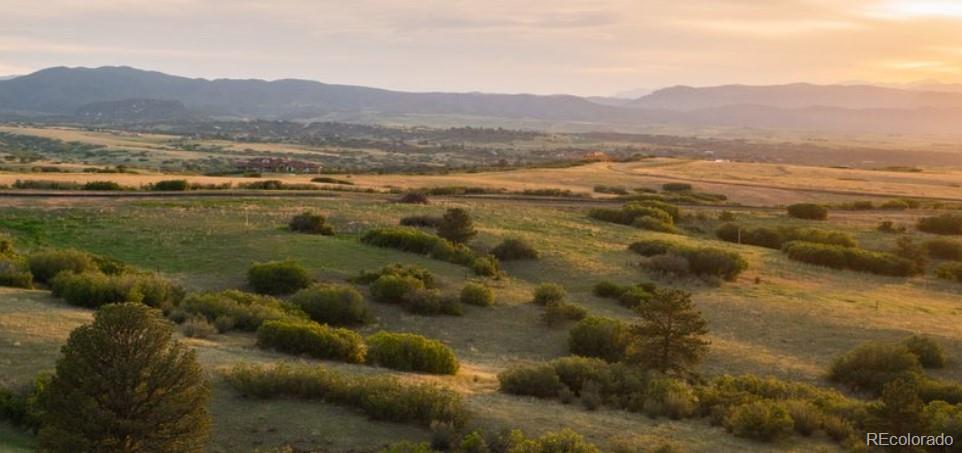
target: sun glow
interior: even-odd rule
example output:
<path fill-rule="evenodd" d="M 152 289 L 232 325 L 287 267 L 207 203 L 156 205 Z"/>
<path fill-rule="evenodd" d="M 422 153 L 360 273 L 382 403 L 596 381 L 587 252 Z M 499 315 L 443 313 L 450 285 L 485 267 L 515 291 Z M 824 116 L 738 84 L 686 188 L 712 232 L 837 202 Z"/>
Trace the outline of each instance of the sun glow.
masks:
<path fill-rule="evenodd" d="M 962 2 L 954 1 L 925 1 L 903 0 L 898 0 L 887 3 L 886 8 L 890 14 L 900 16 L 962 18 Z"/>

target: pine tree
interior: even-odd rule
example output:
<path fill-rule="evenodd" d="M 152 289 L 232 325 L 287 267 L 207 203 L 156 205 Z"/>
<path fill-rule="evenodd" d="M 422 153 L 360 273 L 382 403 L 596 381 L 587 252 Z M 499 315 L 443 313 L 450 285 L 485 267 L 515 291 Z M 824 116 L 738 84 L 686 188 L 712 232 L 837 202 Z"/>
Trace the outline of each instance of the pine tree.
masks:
<path fill-rule="evenodd" d="M 438 235 L 452 242 L 460 244 L 466 243 L 478 233 L 474 228 L 472 219 L 465 209 L 458 208 L 447 209 L 438 228 Z"/>
<path fill-rule="evenodd" d="M 871 430 L 900 435 L 910 433 L 918 434 L 925 431 L 926 425 L 924 414 L 924 404 L 919 395 L 919 384 L 917 376 L 897 379 L 885 385 L 881 394 L 880 403 L 871 408 L 866 427 Z"/>
<path fill-rule="evenodd" d="M 699 362 L 709 343 L 702 337 L 707 334 L 706 322 L 692 304 L 690 293 L 678 290 L 658 290 L 650 301 L 643 303 L 635 309 L 641 319 L 641 323 L 632 327 L 634 339 L 629 350 L 630 360 L 646 367 L 665 372 L 677 371 L 683 372 Z"/>
<path fill-rule="evenodd" d="M 93 323 L 79 327 L 71 333 L 56 367 L 56 372 L 44 395 L 44 419 L 38 438 L 42 451 L 65 452 L 197 452 L 204 451 L 210 428 L 208 408 L 210 389 L 193 351 L 172 339 L 173 327 L 156 312 L 143 304 L 126 303 L 105 305 L 96 312 Z"/>

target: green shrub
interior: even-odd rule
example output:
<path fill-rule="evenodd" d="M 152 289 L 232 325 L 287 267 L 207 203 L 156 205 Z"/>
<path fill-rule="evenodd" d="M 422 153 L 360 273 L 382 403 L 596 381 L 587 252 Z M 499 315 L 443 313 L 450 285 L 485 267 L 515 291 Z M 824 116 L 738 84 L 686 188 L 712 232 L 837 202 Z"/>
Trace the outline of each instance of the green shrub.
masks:
<path fill-rule="evenodd" d="M 814 220 L 825 220 L 828 215 L 828 209 L 823 206 L 811 203 L 799 203 L 797 204 L 789 205 L 787 208 L 788 215 L 795 218 Z"/>
<path fill-rule="evenodd" d="M 929 256 L 933 258 L 957 261 L 962 261 L 962 242 L 946 239 L 934 239 L 925 241 L 923 245 Z"/>
<path fill-rule="evenodd" d="M 563 301 L 567 294 L 566 290 L 558 284 L 548 283 L 544 283 L 535 288 L 532 302 L 537 305 L 547 305 L 548 303 L 559 302 Z"/>
<path fill-rule="evenodd" d="M 263 322 L 257 330 L 257 343 L 259 347 L 273 349 L 290 354 L 304 354 L 316 358 L 338 360 L 353 363 L 363 363 L 365 359 L 366 349 L 364 342 L 361 336 L 351 330 L 321 325 L 311 321 L 291 320 L 273 320 Z"/>
<path fill-rule="evenodd" d="M 483 256 L 475 259 L 471 264 L 471 269 L 475 274 L 480 276 L 497 277 L 500 273 L 500 269 L 497 262 L 494 258 L 487 256 Z"/>
<path fill-rule="evenodd" d="M 313 320 L 319 323 L 335 325 L 358 325 L 368 323 L 372 316 L 361 294 L 351 286 L 328 284 L 316 284 L 299 291 L 291 297 L 290 302 L 305 312 Z"/>
<path fill-rule="evenodd" d="M 823 426 L 824 415 L 822 410 L 810 402 L 801 400 L 791 400 L 785 402 L 783 405 L 791 418 L 793 422 L 794 428 L 797 433 L 806 437 L 811 435 Z"/>
<path fill-rule="evenodd" d="M 454 426 L 463 426 L 468 416 L 461 397 L 457 392 L 430 384 L 405 384 L 392 377 L 383 376 L 343 375 L 319 366 L 281 364 L 271 368 L 255 365 L 239 365 L 225 375 L 226 382 L 237 391 L 246 396 L 261 398 L 289 397 L 303 399 L 316 399 L 333 404 L 357 408 L 373 419 L 397 422 L 415 423 L 427 427 L 434 421 L 450 423 Z"/>
<path fill-rule="evenodd" d="M 656 218 L 648 216 L 640 216 L 633 219 L 631 225 L 637 228 L 652 231 L 674 234 L 679 234 L 679 230 L 671 224 L 662 221 Z"/>
<path fill-rule="evenodd" d="M 462 244 L 454 244 L 442 238 L 412 227 L 387 227 L 370 230 L 361 237 L 361 242 L 373 246 L 396 249 L 407 252 L 430 256 L 432 258 L 464 266 L 470 266 L 475 265 L 478 258 L 474 252 Z"/>
<path fill-rule="evenodd" d="M 221 332 L 234 329 L 249 331 L 255 331 L 265 321 L 272 320 L 307 319 L 307 315 L 295 306 L 272 297 L 232 290 L 213 293 L 196 293 L 188 295 L 178 306 L 178 310 L 188 314 L 203 316 L 207 321 L 215 324 Z"/>
<path fill-rule="evenodd" d="M 187 180 L 165 180 L 156 182 L 150 185 L 148 189 L 155 191 L 185 191 L 189 190 L 190 186 Z"/>
<path fill-rule="evenodd" d="M 828 231 L 811 228 L 786 227 L 768 228 L 764 227 L 750 228 L 728 223 L 719 227 L 715 233 L 718 238 L 725 241 L 753 245 L 775 249 L 781 248 L 784 243 L 791 241 L 802 241 L 816 243 L 836 245 L 847 247 L 857 247 L 857 242 L 849 235 L 842 232 Z"/>
<path fill-rule="evenodd" d="M 300 232 L 311 234 L 318 234 L 332 237 L 335 233 L 333 226 L 327 223 L 324 216 L 306 211 L 293 217 L 288 224 L 291 231 Z"/>
<path fill-rule="evenodd" d="M 568 428 L 565 428 L 558 432 L 550 432 L 543 435 L 536 440 L 530 440 L 524 441 L 517 448 L 510 451 L 527 452 L 550 453 L 600 453 L 601 451 L 595 446 L 586 441 L 581 435 Z"/>
<path fill-rule="evenodd" d="M 473 221 L 467 211 L 461 208 L 449 208 L 442 217 L 442 221 L 437 228 L 439 236 L 455 244 L 464 244 L 478 234 L 473 225 Z"/>
<path fill-rule="evenodd" d="M 935 401 L 926 405 L 923 411 L 923 416 L 927 423 L 929 432 L 934 433 L 943 433 L 947 436 L 952 436 L 953 439 L 957 439 L 962 438 L 962 405 L 954 405 L 941 401 Z"/>
<path fill-rule="evenodd" d="M 578 321 L 584 319 L 587 315 L 587 310 L 577 305 L 562 301 L 560 302 L 550 302 L 544 305 L 544 311 L 542 315 L 542 319 L 547 325 L 552 326 L 559 324 L 566 321 Z"/>
<path fill-rule="evenodd" d="M 370 291 L 374 300 L 379 302 L 400 304 L 405 302 L 405 297 L 410 293 L 425 287 L 423 281 L 411 276 L 404 276 L 387 274 L 381 276 L 370 285 Z"/>
<path fill-rule="evenodd" d="M 935 271 L 937 277 L 948 280 L 953 280 L 957 282 L 962 282 L 962 263 L 958 262 L 954 262 L 952 263 L 945 263 L 938 266 Z"/>
<path fill-rule="evenodd" d="M 663 191 L 673 192 L 692 191 L 692 185 L 688 183 L 666 183 L 661 185 Z"/>
<path fill-rule="evenodd" d="M 199 338 L 203 339 L 208 338 L 219 332 L 219 329 L 214 326 L 205 318 L 201 316 L 193 316 L 184 321 L 180 326 L 182 334 L 186 337 L 191 338 Z"/>
<path fill-rule="evenodd" d="M 649 258 L 643 265 L 651 271 L 666 275 L 671 275 L 679 277 L 688 277 L 691 273 L 691 269 L 690 262 L 685 257 L 674 254 L 667 254 L 663 255 L 657 255 Z"/>
<path fill-rule="evenodd" d="M 46 374 L 40 374 L 26 387 L 13 390 L 0 387 L 0 421 L 6 421 L 16 427 L 23 428 L 35 434 L 42 427 L 43 403 L 46 389 L 53 376 Z"/>
<path fill-rule="evenodd" d="M 919 397 L 923 402 L 942 401 L 952 404 L 962 404 L 962 385 L 955 382 L 945 381 L 928 378 L 922 378 L 918 380 Z"/>
<path fill-rule="evenodd" d="M 788 412 L 781 404 L 770 401 L 756 401 L 737 406 L 732 409 L 726 420 L 726 428 L 736 436 L 765 441 L 772 441 L 789 436 L 794 428 L 794 423 Z"/>
<path fill-rule="evenodd" d="M 536 367 L 522 367 L 510 368 L 502 372 L 498 376 L 501 391 L 509 394 L 531 396 L 542 398 L 553 398 L 558 396 L 558 392 L 562 389 L 562 382 L 552 366 L 547 364 Z"/>
<path fill-rule="evenodd" d="M 405 265 L 397 263 L 392 263 L 375 272 L 368 272 L 362 271 L 360 275 L 352 279 L 352 282 L 366 285 L 372 283 L 384 275 L 391 275 L 403 277 L 412 277 L 421 281 L 424 287 L 429 288 L 433 288 L 437 286 L 437 279 L 430 271 L 419 265 Z"/>
<path fill-rule="evenodd" d="M 945 235 L 962 235 L 962 215 L 945 213 L 937 216 L 923 217 L 919 219 L 916 226 L 918 230 L 930 233 Z"/>
<path fill-rule="evenodd" d="M 248 283 L 256 292 L 264 294 L 289 294 L 309 286 L 313 280 L 304 266 L 292 260 L 272 261 L 261 263 L 252 263 L 248 270 Z"/>
<path fill-rule="evenodd" d="M 24 288 L 29 289 L 33 289 L 33 276 L 29 269 L 28 265 L 26 261 L 17 257 L 0 257 L 0 286 Z"/>
<path fill-rule="evenodd" d="M 589 211 L 589 217 L 602 221 L 634 226 L 640 228 L 673 233 L 676 231 L 672 224 L 681 216 L 677 207 L 660 202 L 651 200 L 626 203 L 621 209 L 596 208 Z"/>
<path fill-rule="evenodd" d="M 591 382 L 598 383 L 602 383 L 606 381 L 607 363 L 598 358 L 573 356 L 569 356 L 553 360 L 549 364 L 563 385 L 563 386 L 576 394 L 580 394 L 584 386 Z"/>
<path fill-rule="evenodd" d="M 518 260 L 531 260 L 539 258 L 539 253 L 533 246 L 523 239 L 515 238 L 508 238 L 504 240 L 492 250 L 492 254 L 501 261 Z"/>
<path fill-rule="evenodd" d="M 602 281 L 597 283 L 593 287 L 593 294 L 598 297 L 607 298 L 618 298 L 627 291 L 631 287 L 617 285 L 617 284 L 607 281 Z"/>
<path fill-rule="evenodd" d="M 812 243 L 800 241 L 792 241 L 784 244 L 782 251 L 792 260 L 838 269 L 848 269 L 858 271 L 890 276 L 910 276 L 920 271 L 919 267 L 911 260 L 892 254 L 876 252 L 850 247 Z"/>
<path fill-rule="evenodd" d="M 623 360 L 631 340 L 631 336 L 628 325 L 616 319 L 592 316 L 581 320 L 569 332 L 568 346 L 571 353 L 582 356 L 600 358 L 609 362 L 615 362 Z"/>
<path fill-rule="evenodd" d="M 94 271 L 81 273 L 61 272 L 50 282 L 53 296 L 63 298 L 68 304 L 90 308 L 97 308 L 103 305 L 113 303 L 133 302 L 142 303 L 152 307 L 167 311 L 177 305 L 184 296 L 183 289 L 158 276 L 150 274 L 133 274 L 109 275 Z"/>
<path fill-rule="evenodd" d="M 435 452 L 427 442 L 419 442 L 417 443 L 409 441 L 398 441 L 378 451 L 377 453 L 433 453 Z"/>
<path fill-rule="evenodd" d="M 942 346 L 930 337 L 917 335 L 913 335 L 902 342 L 909 351 L 916 356 L 921 366 L 925 368 L 943 368 L 946 363 L 946 357 Z"/>
<path fill-rule="evenodd" d="M 460 304 L 452 298 L 443 296 L 437 289 L 431 289 L 417 288 L 405 293 L 402 299 L 402 308 L 411 313 L 423 315 L 444 315 L 459 316 L 463 314 L 463 309 Z"/>
<path fill-rule="evenodd" d="M 438 374 L 456 374 L 459 367 L 455 354 L 451 349 L 439 341 L 429 339 L 420 335 L 405 333 L 391 333 L 382 331 L 368 337 L 367 342 L 368 346 L 367 359 L 368 363 L 393 369 L 405 371 L 417 371 Z"/>
<path fill-rule="evenodd" d="M 486 286 L 478 283 L 467 283 L 462 289 L 460 296 L 460 301 L 465 304 L 480 306 L 491 306 L 494 302 L 494 294 L 492 290 Z"/>
<path fill-rule="evenodd" d="M 84 184 L 82 190 L 93 191 L 120 191 L 124 188 L 117 183 L 112 181 L 92 181 Z"/>
<path fill-rule="evenodd" d="M 403 226 L 437 228 L 443 222 L 441 217 L 426 215 L 414 215 L 401 218 L 399 224 Z"/>
<path fill-rule="evenodd" d="M 918 358 L 904 345 L 889 344 L 876 342 L 868 342 L 837 358 L 833 362 L 829 371 L 829 379 L 835 382 L 846 385 L 854 390 L 868 391 L 879 394 L 885 385 L 899 378 L 918 376 L 921 370 Z"/>
<path fill-rule="evenodd" d="M 645 394 L 643 410 L 648 416 L 653 417 L 665 416 L 675 420 L 692 416 L 697 408 L 697 399 L 693 390 L 688 384 L 680 380 L 663 377 L 659 377 L 649 381 Z"/>
<path fill-rule="evenodd" d="M 66 250 L 47 250 L 34 253 L 28 256 L 27 260 L 29 269 L 35 280 L 42 283 L 46 283 L 55 277 L 60 272 L 67 271 L 78 273 L 97 270 L 97 266 L 92 256 L 82 251 L 68 249 Z"/>
<path fill-rule="evenodd" d="M 654 295 L 654 288 L 650 291 L 642 287 L 633 287 L 624 292 L 618 298 L 619 304 L 627 308 L 636 308 L 652 299 Z"/>
<path fill-rule="evenodd" d="M 747 261 L 736 253 L 709 247 L 692 247 L 661 240 L 644 240 L 635 242 L 629 245 L 630 250 L 643 256 L 652 257 L 659 255 L 676 255 L 685 259 L 688 264 L 688 271 L 696 275 L 717 277 L 730 281 L 735 280 L 740 273 L 747 269 Z M 656 262 L 655 266 L 662 270 L 673 273 L 679 273 L 683 271 L 683 263 L 665 260 L 659 260 L 664 262 Z"/>

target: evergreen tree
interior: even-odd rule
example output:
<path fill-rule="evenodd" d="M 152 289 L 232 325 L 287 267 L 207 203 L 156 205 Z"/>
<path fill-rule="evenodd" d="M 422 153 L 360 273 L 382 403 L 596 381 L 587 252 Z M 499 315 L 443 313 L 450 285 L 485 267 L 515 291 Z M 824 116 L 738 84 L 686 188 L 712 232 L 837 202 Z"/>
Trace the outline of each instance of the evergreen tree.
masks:
<path fill-rule="evenodd" d="M 678 290 L 658 290 L 650 301 L 640 304 L 635 310 L 641 318 L 641 323 L 632 327 L 634 339 L 629 351 L 630 360 L 649 368 L 664 372 L 675 371 L 684 371 L 699 362 L 709 343 L 702 337 L 707 334 L 706 322 L 692 304 L 690 293 Z"/>
<path fill-rule="evenodd" d="M 917 377 L 898 378 L 884 386 L 879 403 L 872 407 L 866 424 L 868 429 L 898 435 L 911 433 L 920 434 L 926 430 L 926 423 L 924 413 L 924 404 L 919 395 L 919 382 Z"/>
<path fill-rule="evenodd" d="M 472 219 L 465 209 L 458 208 L 447 209 L 438 228 L 438 235 L 452 242 L 460 244 L 466 243 L 478 233 L 474 228 Z"/>
<path fill-rule="evenodd" d="M 125 303 L 102 306 L 96 313 L 93 323 L 79 327 L 71 333 L 56 367 L 56 373 L 45 392 L 43 424 L 39 436 L 41 450 L 57 452 L 196 452 L 204 451 L 210 428 L 208 408 L 210 389 L 193 351 L 171 339 L 174 328 L 159 313 L 141 304 Z"/>

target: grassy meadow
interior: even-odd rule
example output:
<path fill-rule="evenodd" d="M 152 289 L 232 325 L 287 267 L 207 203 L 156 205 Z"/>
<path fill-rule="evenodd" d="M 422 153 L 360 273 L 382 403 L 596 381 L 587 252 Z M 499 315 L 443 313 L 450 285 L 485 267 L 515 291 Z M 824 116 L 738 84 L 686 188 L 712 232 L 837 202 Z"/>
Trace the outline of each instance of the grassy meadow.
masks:
<path fill-rule="evenodd" d="M 668 441 L 689 451 L 830 451 L 839 447 L 821 435 L 766 444 L 737 438 L 701 420 L 666 420 L 610 409 L 587 411 L 579 406 L 498 393 L 497 373 L 515 364 L 547 360 L 567 355 L 567 325 L 548 327 L 540 321 L 541 308 L 529 303 L 533 288 L 540 283 L 559 283 L 569 292 L 569 300 L 595 314 L 630 321 L 637 317 L 631 310 L 592 295 L 592 286 L 603 279 L 625 284 L 647 281 L 688 290 L 708 323 L 711 346 L 700 372 L 707 376 L 750 373 L 829 386 L 824 376 L 832 358 L 867 340 L 898 340 L 913 333 L 931 334 L 946 347 L 951 364 L 934 375 L 955 381 L 962 380 L 961 286 L 931 276 L 887 277 L 824 268 L 790 261 L 778 250 L 721 242 L 713 236 L 722 207 L 689 208 L 683 237 L 588 219 L 587 207 L 516 200 L 448 198 L 423 206 L 389 203 L 382 196 L 353 196 L 318 198 L 203 198 L 79 200 L 59 199 L 0 200 L 0 230 L 13 239 L 18 249 L 75 248 L 114 258 L 171 278 L 191 291 L 246 289 L 245 271 L 251 262 L 291 258 L 302 263 L 321 281 L 337 281 L 396 262 L 420 264 L 440 277 L 442 292 L 453 294 L 474 277 L 466 268 L 422 256 L 363 245 L 357 238 L 369 228 L 396 224 L 403 215 L 440 214 L 453 206 L 467 209 L 480 233 L 471 245 L 488 250 L 507 236 L 524 238 L 543 254 L 540 260 L 505 263 L 506 278 L 488 281 L 498 300 L 492 308 L 467 307 L 462 317 L 428 317 L 409 314 L 392 305 L 371 303 L 377 322 L 360 329 L 365 335 L 380 330 L 414 332 L 440 340 L 454 349 L 462 365 L 457 376 L 440 377 L 330 362 L 325 365 L 346 373 L 389 373 L 407 380 L 436 382 L 462 392 L 473 415 L 472 427 L 518 427 L 533 435 L 570 426 L 603 448 L 618 439 L 650 444 Z M 370 420 L 352 410 L 310 401 L 242 399 L 217 379 L 218 372 L 239 363 L 276 363 L 292 357 L 255 348 L 253 334 L 230 333 L 203 339 L 187 339 L 214 380 L 212 451 L 248 451 L 285 445 L 324 451 L 372 451 L 398 439 L 428 440 L 431 432 L 422 428 Z M 27 383 L 39 371 L 51 369 L 69 330 L 91 319 L 90 311 L 72 307 L 40 290 L 0 289 L 0 381 L 6 385 Z M 733 282 L 717 284 L 694 279 L 657 276 L 644 271 L 627 245 L 639 239 L 660 238 L 736 251 L 746 258 L 750 267 Z M 357 176 L 359 184 L 421 187 L 444 184 L 473 184 L 484 178 L 495 187 L 552 181 L 559 187 L 585 189 L 598 182 L 643 185 L 648 181 L 615 164 L 595 164 L 577 169 L 530 171 L 528 175 L 546 173 L 530 179 L 511 172 L 446 177 Z M 817 225 L 848 232 L 869 250 L 893 250 L 896 236 L 875 230 L 881 219 L 910 226 L 923 211 L 832 211 L 830 219 Z M 285 224 L 294 215 L 308 210 L 323 214 L 339 233 L 334 238 L 288 232 Z M 738 222 L 750 226 L 810 225 L 814 222 L 787 218 L 781 210 L 733 209 Z M 30 445 L 31 440 L 0 424 L 1 445 L 12 450 Z M 645 165 L 644 172 L 663 171 L 690 166 L 682 165 Z M 617 169 L 624 179 L 606 180 Z M 580 171 L 580 180 L 562 175 Z M 880 187 L 879 194 L 900 188 Z"/>

